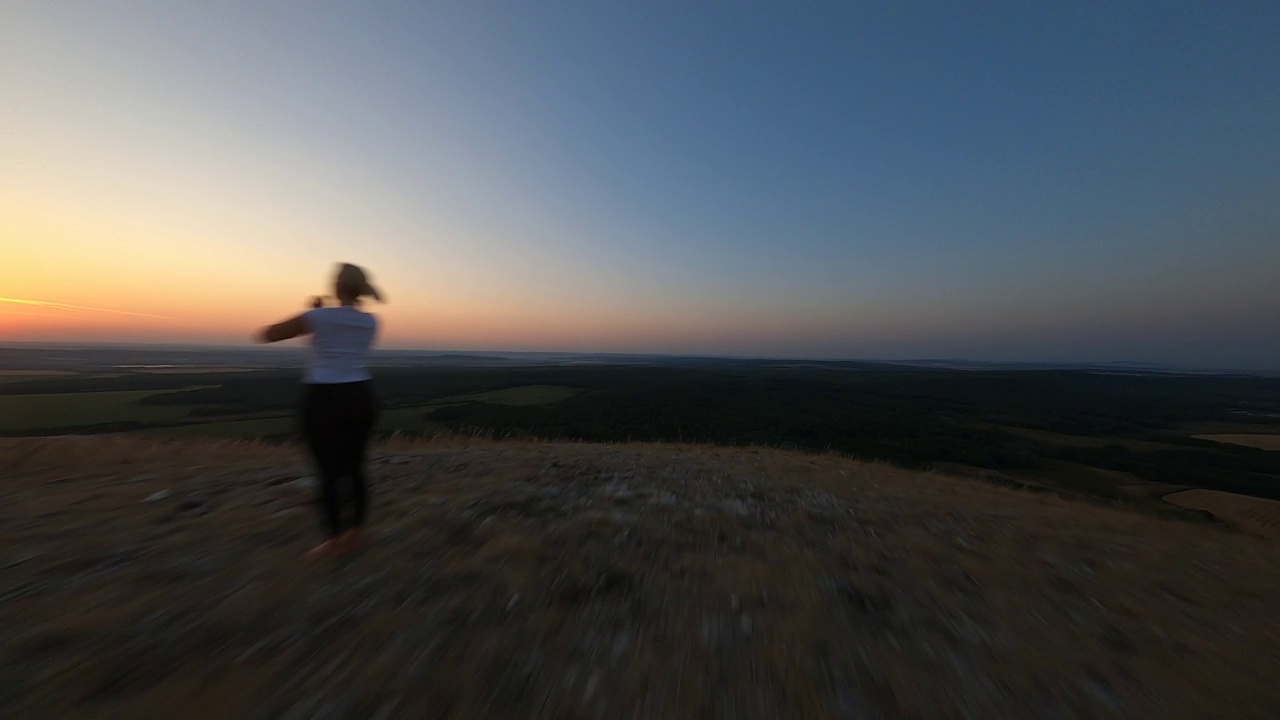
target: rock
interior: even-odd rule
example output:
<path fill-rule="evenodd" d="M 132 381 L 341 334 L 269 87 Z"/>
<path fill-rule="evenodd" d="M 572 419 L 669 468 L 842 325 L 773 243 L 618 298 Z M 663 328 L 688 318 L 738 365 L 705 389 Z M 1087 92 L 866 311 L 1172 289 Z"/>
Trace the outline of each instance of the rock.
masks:
<path fill-rule="evenodd" d="M 207 502 L 203 497 L 193 496 L 180 502 L 177 507 L 181 511 L 186 511 L 195 510 L 206 506 Z"/>
<path fill-rule="evenodd" d="M 282 716 L 282 720 L 304 720 L 317 716 L 313 711 L 320 703 L 320 698 L 313 695 L 305 698 L 293 704 L 286 713 Z"/>
<path fill-rule="evenodd" d="M 630 646 L 630 638 L 625 634 L 620 634 L 616 636 L 612 649 L 612 657 L 614 661 L 620 660 Z"/>
<path fill-rule="evenodd" d="M 145 498 L 142 502 L 145 503 L 150 503 L 160 501 L 166 499 L 172 495 L 171 490 L 164 489 L 153 493 Z"/>
<path fill-rule="evenodd" d="M 394 527 L 384 531 L 379 535 L 379 540 L 385 542 L 401 542 L 409 538 L 410 532 L 406 527 Z"/>
<path fill-rule="evenodd" d="M 569 666 L 563 675 L 562 684 L 563 689 L 567 690 L 571 689 L 576 682 L 577 678 L 580 673 L 580 669 L 578 665 L 574 664 Z"/>
<path fill-rule="evenodd" d="M 5 562 L 0 568 L 1 569 L 9 569 L 25 563 L 43 554 L 40 552 L 29 552 L 20 554 Z"/>
<path fill-rule="evenodd" d="M 858 583 L 832 578 L 820 582 L 819 586 L 823 589 L 833 593 L 842 598 L 855 613 L 868 615 L 887 612 L 893 608 L 893 599 L 879 588 L 864 586 Z"/>
<path fill-rule="evenodd" d="M 599 490 L 601 494 L 616 500 L 623 501 L 633 499 L 636 495 L 626 484 L 616 481 L 610 481 Z"/>
<path fill-rule="evenodd" d="M 670 492 L 662 492 L 649 499 L 648 503 L 652 505 L 656 505 L 673 506 L 677 504 L 677 498 L 675 494 Z"/>
<path fill-rule="evenodd" d="M 582 515 L 583 519 L 592 522 L 606 524 L 627 524 L 635 521 L 636 517 L 632 514 L 621 511 L 604 512 L 602 511 L 592 511 Z"/>
<path fill-rule="evenodd" d="M 176 505 L 176 515 L 181 516 L 202 516 L 211 512 L 212 508 L 205 497 L 197 493 L 189 496 L 185 498 Z"/>
<path fill-rule="evenodd" d="M 700 633 L 704 645 L 710 647 L 717 644 L 722 634 L 721 623 L 713 618 L 705 618 L 700 625 Z"/>
<path fill-rule="evenodd" d="M 1125 707 L 1125 703 L 1111 688 L 1105 681 L 1099 678 L 1089 679 L 1085 686 L 1087 692 L 1092 699 L 1098 704 L 1104 706 L 1113 711 L 1122 711 Z"/>
<path fill-rule="evenodd" d="M 394 698 L 383 702 L 370 718 L 370 720 L 389 720 L 394 717 L 400 702 Z"/>

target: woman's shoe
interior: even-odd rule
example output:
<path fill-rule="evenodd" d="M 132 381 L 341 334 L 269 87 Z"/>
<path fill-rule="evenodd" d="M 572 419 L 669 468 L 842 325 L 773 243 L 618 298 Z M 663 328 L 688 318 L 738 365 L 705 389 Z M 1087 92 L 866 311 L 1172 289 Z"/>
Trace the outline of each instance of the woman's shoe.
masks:
<path fill-rule="evenodd" d="M 362 549 L 368 544 L 363 530 L 358 528 L 354 528 L 344 532 L 338 539 L 344 551 L 354 551 Z"/>
<path fill-rule="evenodd" d="M 344 547 L 341 538 L 332 538 L 317 546 L 307 553 L 306 558 L 310 560 L 332 559 L 342 554 Z"/>

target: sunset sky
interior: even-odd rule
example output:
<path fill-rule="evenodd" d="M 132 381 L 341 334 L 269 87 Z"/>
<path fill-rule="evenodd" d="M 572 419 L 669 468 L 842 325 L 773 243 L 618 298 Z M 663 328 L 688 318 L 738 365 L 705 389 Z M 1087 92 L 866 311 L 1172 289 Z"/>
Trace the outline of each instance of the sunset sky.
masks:
<path fill-rule="evenodd" d="M 504 2 L 73 2 L 18 0 L 0 6 L 0 341 L 87 341 L 246 344 L 253 328 L 300 311 L 306 296 L 324 291 L 335 261 L 363 264 L 390 299 L 380 307 L 384 347 L 686 353 L 788 357 L 1147 361 L 1230 368 L 1280 370 L 1280 3 L 1270 2 Z"/>

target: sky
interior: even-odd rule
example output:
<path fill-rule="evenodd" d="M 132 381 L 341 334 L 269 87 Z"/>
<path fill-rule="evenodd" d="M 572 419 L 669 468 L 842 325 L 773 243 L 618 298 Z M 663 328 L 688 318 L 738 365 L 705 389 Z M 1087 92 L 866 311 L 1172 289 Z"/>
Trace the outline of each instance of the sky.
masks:
<path fill-rule="evenodd" d="M 364 265 L 389 302 L 377 306 L 384 347 L 450 350 L 545 350 L 822 358 L 1152 362 L 1238 369 L 1280 369 L 1280 8 L 1273 2 L 601 2 L 146 2 L 11 0 L 0 12 L 0 340 L 248 344 L 253 329 L 302 311 L 306 297 L 326 291 L 336 261 Z"/>

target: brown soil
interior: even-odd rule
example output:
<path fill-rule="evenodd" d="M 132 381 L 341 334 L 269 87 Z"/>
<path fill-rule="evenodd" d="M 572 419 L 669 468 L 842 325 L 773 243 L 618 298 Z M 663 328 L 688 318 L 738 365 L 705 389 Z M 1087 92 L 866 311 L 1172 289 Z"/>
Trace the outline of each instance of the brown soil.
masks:
<path fill-rule="evenodd" d="M 990 486 L 978 480 L 914 473 L 830 456 L 683 446 L 502 443 L 468 440 L 383 445 L 374 456 L 376 538 L 365 552 L 342 561 L 307 565 L 300 557 L 318 539 L 301 455 L 296 450 L 244 443 L 164 442 L 111 438 L 0 441 L 6 480 L 0 488 L 0 718 L 1274 718 L 1280 696 L 1280 566 L 1275 543 L 1243 534 Z"/>

